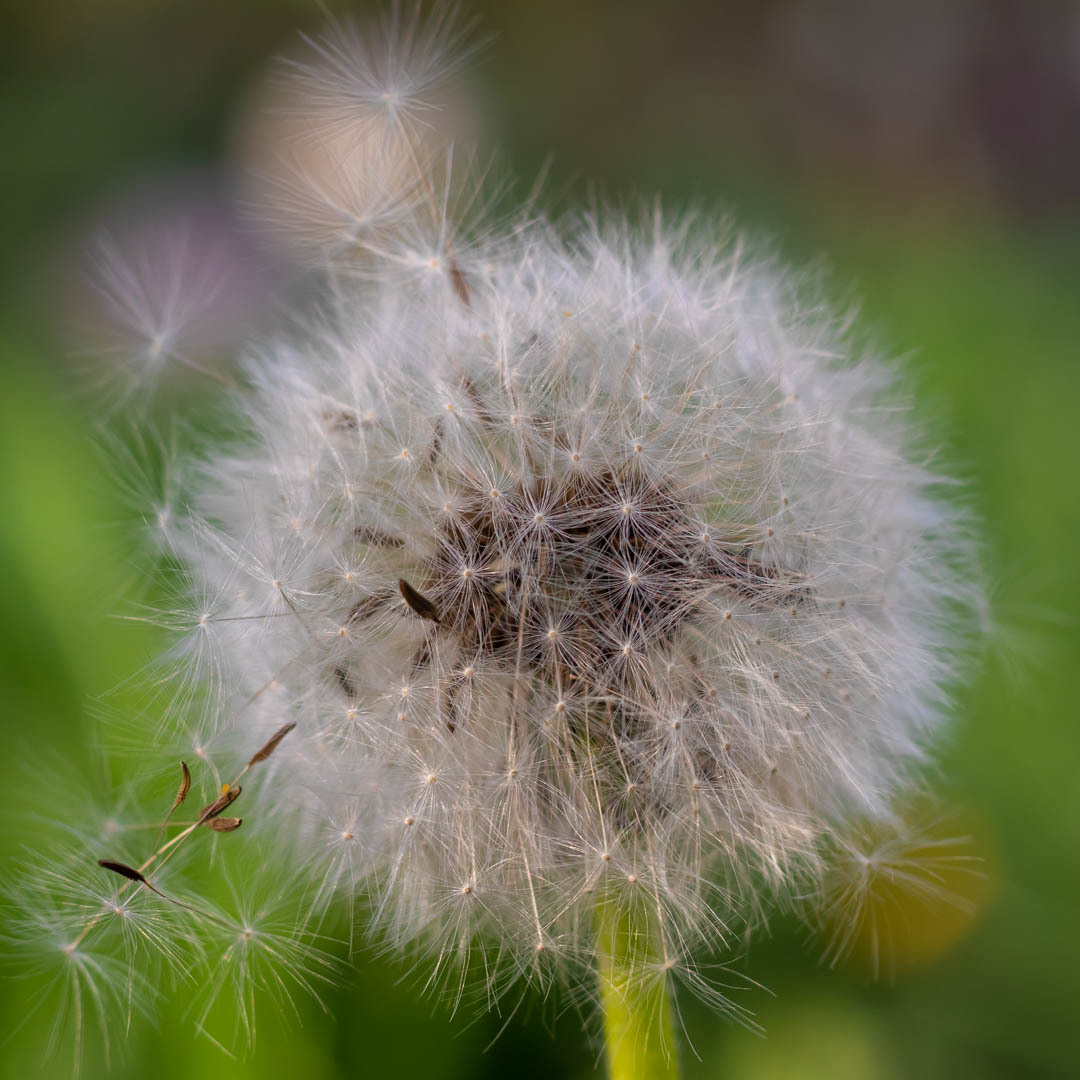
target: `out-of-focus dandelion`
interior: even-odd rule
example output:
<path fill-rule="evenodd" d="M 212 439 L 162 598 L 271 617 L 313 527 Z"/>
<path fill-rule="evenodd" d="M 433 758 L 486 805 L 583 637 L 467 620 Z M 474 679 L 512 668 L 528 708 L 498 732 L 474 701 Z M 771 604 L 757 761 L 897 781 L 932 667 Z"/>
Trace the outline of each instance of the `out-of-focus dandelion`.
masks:
<path fill-rule="evenodd" d="M 986 891 L 986 866 L 973 839 L 950 831 L 947 821 L 900 815 L 890 819 L 853 822 L 845 832 L 835 832 L 820 895 L 813 897 L 808 907 L 809 919 L 823 948 L 824 960 L 833 967 L 858 951 L 874 978 L 895 978 L 897 971 L 924 959 L 960 933 L 974 915 L 978 898 Z"/>
<path fill-rule="evenodd" d="M 447 146 L 460 140 L 475 141 L 481 120 L 472 101 L 449 77 L 474 51 L 467 45 L 469 23 L 449 6 L 431 24 L 388 17 L 375 37 L 350 22 L 334 23 L 324 33 L 307 36 L 295 54 L 278 60 L 269 74 L 254 86 L 233 124 L 232 152 L 246 196 L 251 224 L 277 254 L 314 268 L 370 266 L 371 245 L 414 220 L 430 193 L 429 173 Z"/>
<path fill-rule="evenodd" d="M 100 380 L 119 389 L 121 402 L 132 393 L 153 389 L 165 370 L 178 365 L 229 386 L 231 379 L 198 357 L 205 321 L 217 306 L 227 279 L 216 251 L 194 249 L 190 232 L 180 225 L 173 229 L 139 236 L 126 251 L 110 235 L 98 235 L 92 249 L 93 275 L 101 302 L 102 339 L 96 350 L 101 359 Z"/>
<path fill-rule="evenodd" d="M 95 392 L 98 408 L 109 420 L 122 412 L 139 416 L 153 402 L 193 386 L 204 395 L 235 385 L 232 359 L 240 341 L 247 337 L 271 278 L 253 257 L 252 238 L 242 231 L 237 214 L 224 194 L 221 177 L 199 171 L 163 174 L 115 194 L 97 212 L 98 223 L 80 266 L 83 271 L 78 282 L 72 281 L 68 301 L 73 327 L 79 334 L 72 350 L 87 389 Z M 143 441 L 159 441 L 157 433 L 145 432 Z"/>
<path fill-rule="evenodd" d="M 290 968 L 294 987 L 312 987 L 324 969 L 298 938 L 362 899 L 368 931 L 389 947 L 428 956 L 432 981 L 460 998 L 479 969 L 489 997 L 517 980 L 564 980 L 599 1001 L 613 1077 L 674 1074 L 671 991 L 678 984 L 704 994 L 738 1020 L 749 1014 L 703 978 L 697 960 L 722 952 L 774 907 L 817 895 L 820 915 L 841 920 L 827 951 L 842 954 L 884 874 L 931 899 L 940 851 L 852 840 L 853 821 L 888 822 L 929 754 L 983 608 L 971 526 L 950 478 L 935 467 L 892 373 L 792 274 L 699 219 L 609 214 L 553 226 L 530 213 L 505 225 L 467 227 L 452 170 L 418 142 L 432 88 L 458 61 L 458 18 L 446 8 L 425 24 L 394 11 L 379 37 L 336 26 L 294 70 L 318 145 L 334 147 L 332 178 L 302 177 L 289 202 L 322 258 L 324 291 L 295 331 L 253 343 L 229 405 L 232 439 L 201 452 L 158 533 L 187 597 L 153 616 L 180 636 L 155 678 L 155 692 L 176 695 L 167 720 L 190 734 L 194 784 L 222 783 L 222 754 L 263 747 L 186 822 L 187 766 L 157 844 L 137 863 L 105 859 L 129 895 L 154 890 L 163 916 L 225 943 L 219 978 L 240 974 L 239 1026 L 249 1029 L 252 989 L 284 986 L 274 965 Z M 260 851 L 303 901 L 283 939 L 159 885 L 160 870 L 200 840 Z M 143 334 L 176 360 L 189 307 L 173 301 Z M 121 300 L 140 283 L 117 263 L 110 291 Z M 376 151 L 394 166 L 360 174 Z"/>

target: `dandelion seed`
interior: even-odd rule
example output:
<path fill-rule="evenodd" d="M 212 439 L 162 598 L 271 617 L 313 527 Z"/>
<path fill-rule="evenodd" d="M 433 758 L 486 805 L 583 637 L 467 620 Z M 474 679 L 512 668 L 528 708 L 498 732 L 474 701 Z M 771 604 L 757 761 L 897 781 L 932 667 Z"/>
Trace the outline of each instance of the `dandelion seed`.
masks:
<path fill-rule="evenodd" d="M 204 824 L 211 821 L 224 810 L 230 806 L 243 791 L 239 786 L 231 787 L 226 786 L 224 791 L 216 799 L 201 810 L 198 816 L 198 824 Z"/>
<path fill-rule="evenodd" d="M 436 623 L 440 622 L 437 608 L 430 600 L 415 589 L 403 579 L 398 579 L 398 587 L 405 602 L 420 617 Z M 471 571 L 465 571 L 462 576 L 471 577 Z"/>
<path fill-rule="evenodd" d="M 249 768 L 268 759 L 284 739 L 296 726 L 295 722 L 289 722 L 277 730 L 271 737 L 249 760 L 246 767 Z"/>
<path fill-rule="evenodd" d="M 216 817 L 209 822 L 210 826 L 214 831 L 223 833 L 235 831 L 242 823 L 243 819 L 237 818 L 228 818 Z"/>
<path fill-rule="evenodd" d="M 135 869 L 130 867 L 125 864 L 109 860 L 99 859 L 97 864 L 105 869 L 118 874 L 132 881 L 144 884 L 147 884 L 146 880 L 142 873 Z"/>

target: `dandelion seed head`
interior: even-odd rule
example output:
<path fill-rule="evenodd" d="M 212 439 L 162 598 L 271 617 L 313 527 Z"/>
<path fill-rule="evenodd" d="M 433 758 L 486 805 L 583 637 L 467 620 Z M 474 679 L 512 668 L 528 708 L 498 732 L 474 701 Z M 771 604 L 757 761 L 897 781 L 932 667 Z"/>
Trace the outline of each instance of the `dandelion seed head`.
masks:
<path fill-rule="evenodd" d="M 260 813 L 203 830 L 223 845 L 264 829 L 283 882 L 305 876 L 303 926 L 277 919 L 281 889 L 260 909 L 246 898 L 208 918 L 246 1029 L 251 987 L 281 992 L 270 971 L 284 957 L 298 986 L 321 979 L 322 957 L 297 935 L 362 896 L 371 932 L 391 949 L 423 951 L 434 963 L 433 985 L 477 951 L 495 973 L 492 984 L 593 966 L 599 906 L 652 911 L 663 952 L 642 948 L 637 974 L 701 985 L 691 958 L 731 940 L 735 924 L 755 925 L 772 904 L 810 894 L 839 911 L 849 902 L 829 882 L 830 864 L 867 881 L 903 855 L 843 842 L 854 820 L 886 821 L 932 750 L 983 606 L 971 520 L 920 450 L 922 434 L 887 362 L 860 347 L 808 283 L 696 219 L 597 214 L 554 224 L 531 211 L 509 222 L 466 228 L 424 156 L 395 208 L 394 237 L 376 228 L 363 273 L 339 275 L 335 254 L 324 251 L 325 293 L 292 333 L 254 340 L 227 408 L 236 438 L 202 448 L 183 469 L 185 491 L 154 535 L 175 565 L 176 601 L 156 616 L 178 639 L 154 681 L 212 800 L 239 798 L 239 779 L 218 771 L 223 749 L 262 744 L 240 773 Z M 456 44 L 456 18 L 444 11 L 430 27 L 393 23 L 379 45 L 359 43 L 345 27 L 311 43 L 319 59 L 291 70 L 339 136 L 353 138 L 359 115 L 409 138 Z M 208 1018 L 225 981 L 217 982 L 199 1022 Z"/>
<path fill-rule="evenodd" d="M 208 456 L 182 546 L 192 579 L 210 596 L 240 587 L 229 611 L 247 625 L 217 647 L 225 702 L 247 702 L 266 682 L 269 661 L 287 713 L 300 718 L 294 763 L 306 792 L 328 777 L 318 807 L 367 798 L 348 778 L 383 771 L 348 887 L 375 890 L 374 923 L 394 945 L 495 938 L 508 950 L 554 939 L 571 945 L 599 887 L 584 864 L 584 837 L 600 837 L 587 866 L 617 842 L 629 885 L 659 890 L 674 930 L 691 941 L 706 935 L 710 901 L 748 887 L 781 895 L 819 865 L 822 840 L 850 814 L 883 815 L 930 749 L 963 655 L 953 625 L 978 592 L 965 514 L 938 494 L 944 480 L 917 462 L 910 414 L 895 408 L 885 363 L 850 351 L 825 309 L 806 305 L 797 281 L 675 221 L 646 235 L 627 222 L 585 220 L 568 236 L 540 223 L 453 252 L 469 286 L 467 304 L 448 277 L 370 278 L 338 293 L 308 342 L 266 343 L 249 358 L 251 388 L 235 398 L 254 450 Z M 341 566 L 363 566 L 363 599 L 341 589 Z M 328 709 L 351 720 L 349 738 L 325 741 Z M 462 896 L 462 879 L 483 902 L 446 914 L 446 896 Z M 305 529 L 290 529 L 277 508 L 300 505 Z M 379 418 L 366 424 L 326 425 L 328 414 Z"/>

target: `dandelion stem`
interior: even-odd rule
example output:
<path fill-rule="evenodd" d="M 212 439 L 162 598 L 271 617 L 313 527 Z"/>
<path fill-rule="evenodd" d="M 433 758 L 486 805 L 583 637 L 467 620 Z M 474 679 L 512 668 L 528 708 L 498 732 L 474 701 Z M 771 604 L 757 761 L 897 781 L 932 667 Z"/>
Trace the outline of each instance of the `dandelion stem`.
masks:
<path fill-rule="evenodd" d="M 655 914 L 642 907 L 633 907 L 614 899 L 604 898 L 596 906 L 596 959 L 601 1009 L 603 1013 L 607 1072 L 610 1080 L 677 1080 L 678 1072 L 671 1001 L 669 997 L 667 973 L 660 958 L 660 945 L 655 929 Z"/>

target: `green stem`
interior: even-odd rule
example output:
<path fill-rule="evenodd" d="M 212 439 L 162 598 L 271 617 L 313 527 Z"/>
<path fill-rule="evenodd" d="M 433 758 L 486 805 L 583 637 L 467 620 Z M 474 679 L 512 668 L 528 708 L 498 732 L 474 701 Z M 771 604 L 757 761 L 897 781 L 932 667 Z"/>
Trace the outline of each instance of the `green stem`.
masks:
<path fill-rule="evenodd" d="M 595 929 L 600 1005 L 603 1013 L 607 1070 L 610 1080 L 677 1080 L 678 1074 L 672 1009 L 668 991 L 668 980 L 662 965 L 662 950 L 655 931 L 655 914 L 643 908 L 631 908 L 612 899 L 604 899 L 597 903 Z"/>

